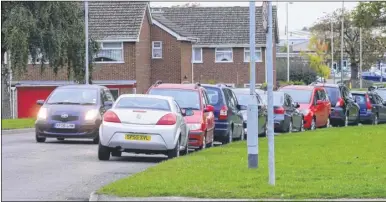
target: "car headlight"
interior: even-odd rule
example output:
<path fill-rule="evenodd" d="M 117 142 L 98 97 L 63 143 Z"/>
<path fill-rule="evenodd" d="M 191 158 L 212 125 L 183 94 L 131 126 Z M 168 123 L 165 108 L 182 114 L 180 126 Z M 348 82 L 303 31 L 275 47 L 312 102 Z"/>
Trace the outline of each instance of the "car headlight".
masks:
<path fill-rule="evenodd" d="M 88 111 L 85 116 L 85 120 L 94 120 L 96 119 L 98 114 L 99 114 L 99 111 L 95 109 Z"/>
<path fill-rule="evenodd" d="M 47 108 L 42 108 L 44 107 L 40 108 L 40 109 L 37 115 L 37 119 L 41 120 L 45 120 L 47 117 Z"/>
<path fill-rule="evenodd" d="M 197 130 L 201 129 L 201 124 L 188 124 L 189 129 L 192 130 Z"/>

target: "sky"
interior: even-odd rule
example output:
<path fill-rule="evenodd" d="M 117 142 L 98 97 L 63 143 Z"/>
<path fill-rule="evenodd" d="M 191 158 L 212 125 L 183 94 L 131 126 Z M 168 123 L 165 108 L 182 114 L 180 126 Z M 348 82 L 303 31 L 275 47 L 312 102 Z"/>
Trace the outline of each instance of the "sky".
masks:
<path fill-rule="evenodd" d="M 319 18 L 324 16 L 324 13 L 330 13 L 337 9 L 342 8 L 342 2 L 292 2 L 292 4 L 289 4 L 288 21 L 289 32 L 296 31 L 301 29 L 306 26 L 307 27 L 311 26 Z M 280 36 L 284 36 L 286 23 L 286 2 L 277 2 L 273 1 L 273 5 L 278 5 L 278 20 Z M 199 2 L 201 6 L 249 6 L 249 2 Z M 163 6 L 168 7 L 174 5 L 180 5 L 188 2 L 151 2 L 151 6 Z M 350 10 L 354 8 L 359 2 L 345 2 L 344 4 L 345 8 Z M 262 2 L 256 2 L 256 6 L 260 6 Z"/>

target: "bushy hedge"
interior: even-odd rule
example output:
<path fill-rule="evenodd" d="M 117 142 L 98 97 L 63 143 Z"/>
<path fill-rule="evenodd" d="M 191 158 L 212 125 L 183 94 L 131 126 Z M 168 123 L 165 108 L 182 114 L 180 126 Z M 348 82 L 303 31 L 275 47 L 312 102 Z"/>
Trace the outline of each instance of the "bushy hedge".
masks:
<path fill-rule="evenodd" d="M 290 58 L 290 80 L 293 81 L 297 81 L 302 82 L 307 85 L 313 82 L 317 79 L 317 74 L 314 70 L 309 67 L 309 62 L 306 60 L 300 57 L 296 57 L 294 58 Z M 287 81 L 287 59 L 285 58 L 276 58 L 276 69 L 277 81 Z"/>

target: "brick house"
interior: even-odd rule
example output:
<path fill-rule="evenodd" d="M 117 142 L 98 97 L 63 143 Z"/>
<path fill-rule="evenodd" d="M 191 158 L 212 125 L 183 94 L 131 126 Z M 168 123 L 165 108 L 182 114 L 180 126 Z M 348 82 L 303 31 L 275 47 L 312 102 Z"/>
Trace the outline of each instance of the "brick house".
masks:
<path fill-rule="evenodd" d="M 91 37 L 99 42 L 101 48 L 94 60 L 92 78 L 94 84 L 104 85 L 110 88 L 115 96 L 125 93 L 143 93 L 157 80 L 178 83 L 183 81 L 206 82 L 213 81 L 241 85 L 249 82 L 249 20 L 248 7 L 197 7 L 183 8 L 179 7 L 165 8 L 150 8 L 148 2 L 134 2 L 101 1 L 97 2 L 89 2 L 89 32 Z M 46 98 L 53 89 L 60 85 L 70 84 L 73 82 L 67 80 L 67 70 L 61 69 L 56 76 L 48 67 L 42 74 L 38 66 L 29 65 L 26 72 L 22 75 L 14 75 L 12 84 L 16 87 L 17 107 L 18 117 L 25 117 L 34 116 L 36 109 L 31 110 L 35 105 L 36 100 Z M 262 7 L 256 7 L 256 54 L 258 58 L 256 65 L 256 72 L 257 83 L 265 83 L 265 34 L 262 27 Z M 276 10 L 274 6 L 274 43 L 278 41 Z M 276 51 L 273 51 L 275 71 L 275 58 Z"/>

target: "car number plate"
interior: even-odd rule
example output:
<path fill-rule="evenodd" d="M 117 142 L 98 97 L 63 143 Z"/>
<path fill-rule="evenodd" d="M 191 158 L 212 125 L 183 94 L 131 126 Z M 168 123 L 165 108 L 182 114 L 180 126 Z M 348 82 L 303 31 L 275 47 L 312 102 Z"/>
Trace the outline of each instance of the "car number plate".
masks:
<path fill-rule="evenodd" d="M 126 134 L 125 137 L 126 140 L 130 140 L 141 141 L 151 141 L 151 136 L 149 135 L 138 135 Z"/>
<path fill-rule="evenodd" d="M 279 121 L 284 120 L 284 115 L 280 114 L 275 114 L 274 116 L 274 120 L 278 120 Z"/>
<path fill-rule="evenodd" d="M 65 123 L 56 123 L 54 127 L 56 128 L 65 129 L 73 129 L 75 128 L 75 124 Z"/>

